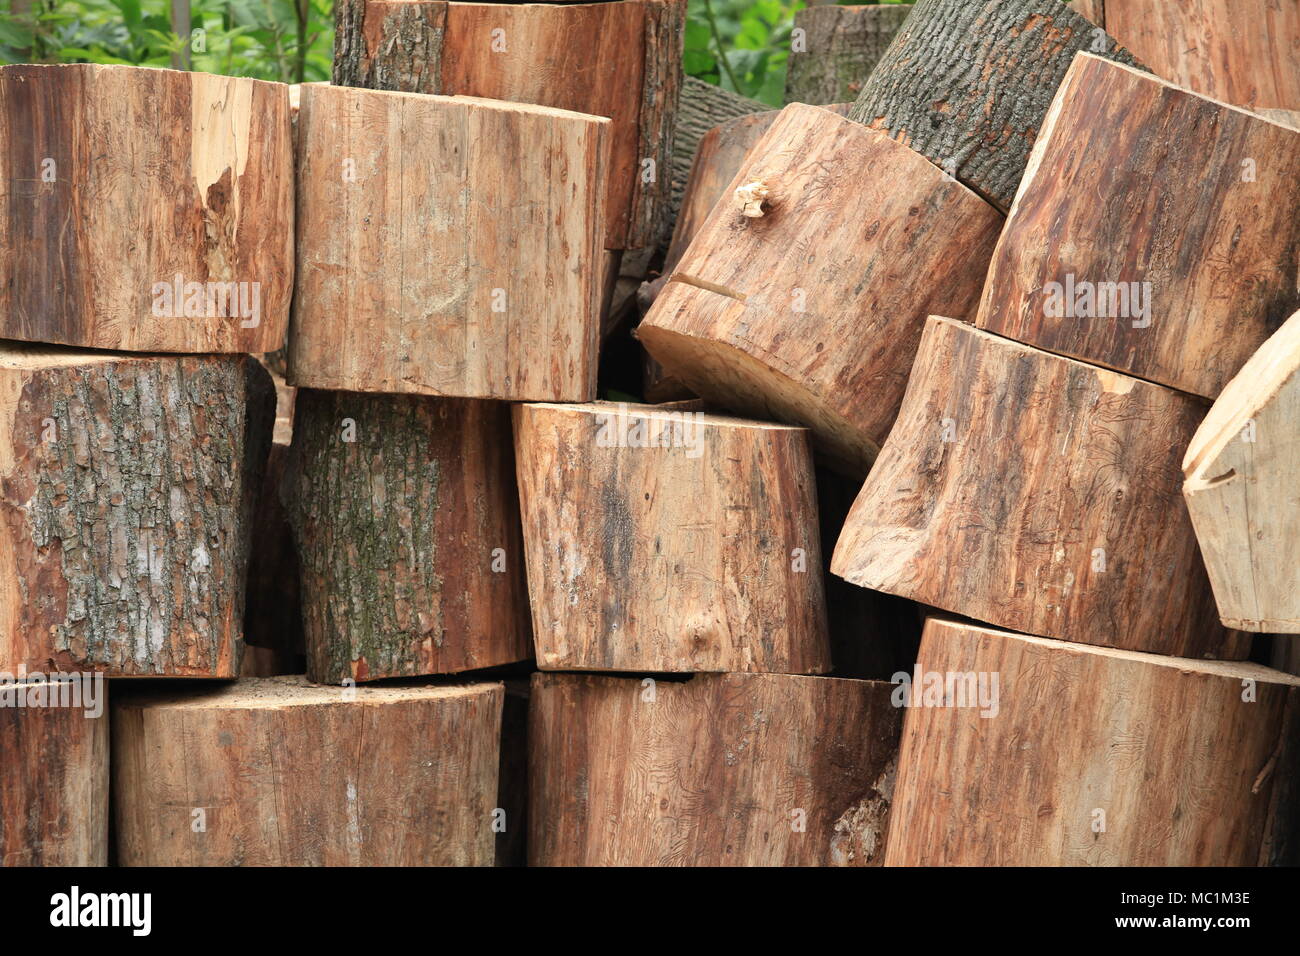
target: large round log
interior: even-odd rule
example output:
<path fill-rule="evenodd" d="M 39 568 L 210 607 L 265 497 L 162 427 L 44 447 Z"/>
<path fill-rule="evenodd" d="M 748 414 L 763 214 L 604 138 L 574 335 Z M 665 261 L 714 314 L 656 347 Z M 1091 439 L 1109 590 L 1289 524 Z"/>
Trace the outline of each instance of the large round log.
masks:
<path fill-rule="evenodd" d="M 114 820 L 120 866 L 492 866 L 494 858 L 493 812 L 496 806 L 503 689 L 500 683 L 343 689 L 312 686 L 301 677 L 242 680 L 197 694 L 148 693 L 117 697 L 112 713 Z"/>
<path fill-rule="evenodd" d="M 298 392 L 293 444 L 282 488 L 298 549 L 309 678 L 325 683 L 466 671 L 523 660 L 530 656 L 527 603 L 510 437 L 509 406 L 499 403 L 388 395 L 366 395 L 305 389 Z"/>
<path fill-rule="evenodd" d="M 10 345 L 0 349 L 0 671 L 103 670 L 113 676 L 230 677 L 238 675 L 251 518 L 270 441 L 274 401 L 270 378 L 258 362 L 247 356 L 134 356 Z"/>
<path fill-rule="evenodd" d="M 812 461 L 806 430 L 655 406 L 597 403 L 586 405 L 522 405 L 515 408 L 516 455 L 538 666 L 545 669 L 687 672 L 724 671 L 824 672 L 830 669 Z"/>
<path fill-rule="evenodd" d="M 1300 304 L 1300 132 L 1243 110 L 1217 103 L 1128 67 L 1083 53 L 1075 62 L 1045 123 L 1028 173 L 993 257 L 977 322 L 980 327 L 1046 349 L 1213 399 L 1256 349 Z"/>
<path fill-rule="evenodd" d="M 1224 624 L 1241 630 L 1300 634 L 1300 494 L 1296 483 L 1300 468 L 1300 311 L 1263 345 L 1226 387 L 1191 440 L 1184 459 L 1184 493 Z"/>
<path fill-rule="evenodd" d="M 788 61 L 784 98 L 786 104 L 794 102 L 821 105 L 857 100 L 867 78 L 885 53 L 912 8 L 911 4 L 867 4 L 851 6 L 825 4 L 809 6 L 795 13 L 792 46 Z"/>
<path fill-rule="evenodd" d="M 534 674 L 530 728 L 530 864 L 536 866 L 873 866 L 883 861 L 902 713 L 891 704 L 889 683 L 761 674 L 698 675 L 684 683 L 586 675 Z"/>
<path fill-rule="evenodd" d="M 758 217 L 743 216 L 733 200 L 716 204 L 638 330 L 638 337 L 655 359 L 699 396 L 741 413 L 806 425 L 832 463 L 849 474 L 864 475 L 894 419 L 926 314 L 947 310 L 958 316 L 972 315 L 1002 218 L 997 211 L 907 147 L 821 107 L 789 105 L 754 149 L 732 185 L 762 183 L 769 195 Z"/>
<path fill-rule="evenodd" d="M 287 86 L 252 79 L 118 65 L 25 65 L 0 66 L 0 142 L 5 142 L 0 214 L 0 338 L 123 351 L 211 353 L 269 352 L 284 344 L 293 271 L 293 188 L 291 132 Z"/>
<path fill-rule="evenodd" d="M 1078 642 L 1188 657 L 1243 658 L 1249 650 L 1248 635 L 1231 635 L 1221 627 L 1181 494 L 1180 456 L 1207 409 L 1202 399 L 1029 348 L 950 319 L 932 317 L 927 324 L 899 419 L 850 513 L 834 553 L 831 570 L 849 581 L 1014 630 Z"/>
<path fill-rule="evenodd" d="M 959 179 L 1004 212 L 1011 205 L 1052 98 L 1076 54 L 1088 50 L 1135 66 L 1137 62 L 1098 27 L 1058 0 L 918 0 L 891 45 L 868 78 L 849 118 L 889 133 Z"/>
<path fill-rule="evenodd" d="M 887 866 L 1217 866 L 1297 863 L 1295 781 L 1300 730 L 1300 679 L 1250 663 L 1202 662 L 1052 641 L 953 621 L 929 620 L 916 668 L 901 696 L 908 703 L 886 857 Z"/>

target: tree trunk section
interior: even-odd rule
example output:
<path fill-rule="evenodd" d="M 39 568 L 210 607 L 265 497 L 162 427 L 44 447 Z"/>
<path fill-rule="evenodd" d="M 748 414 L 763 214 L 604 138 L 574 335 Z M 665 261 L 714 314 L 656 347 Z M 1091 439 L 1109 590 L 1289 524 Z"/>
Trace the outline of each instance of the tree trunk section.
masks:
<path fill-rule="evenodd" d="M 714 207 L 636 333 L 649 353 L 696 394 L 735 412 L 807 426 L 830 462 L 849 476 L 865 475 L 898 410 L 926 314 L 949 311 L 959 316 L 973 315 L 1003 216 L 906 146 L 819 107 L 796 104 L 785 108 L 729 186 L 763 183 L 770 192 L 760 219 L 742 216 L 732 194 Z"/>
<path fill-rule="evenodd" d="M 239 671 L 251 519 L 269 444 L 274 403 L 269 375 L 249 356 L 130 356 L 11 346 L 0 351 L 0 671 L 102 670 L 113 676 L 234 677 Z"/>
<path fill-rule="evenodd" d="M 830 669 L 813 469 L 805 430 L 653 406 L 600 403 L 585 405 L 526 405 L 515 407 L 516 453 L 538 666 L 544 669 L 683 672 L 716 671 L 824 672 Z"/>
<path fill-rule="evenodd" d="M 113 784 L 118 863 L 127 866 L 491 866 L 495 855 L 491 821 L 495 806 L 503 691 L 500 683 L 339 689 L 313 686 L 300 677 L 243 680 L 196 694 L 140 694 L 117 700 L 113 712 Z"/>
<path fill-rule="evenodd" d="M 303 390 L 299 393 L 294 441 L 284 483 L 285 500 L 298 548 L 309 678 L 322 683 L 459 672 L 528 659 L 531 654 L 508 407 L 498 403 Z"/>
<path fill-rule="evenodd" d="M 1100 29 L 1058 0 L 918 0 L 893 43 L 868 78 L 849 118 L 886 132 L 941 167 L 1005 212 L 1011 205 L 1048 108 L 1076 53 L 1087 50 L 1136 66 L 1138 62 Z"/>
<path fill-rule="evenodd" d="M 1107 27 L 1105 12 L 1106 0 L 1070 0 L 1069 7 L 1095 25 L 1103 28 Z"/>
<path fill-rule="evenodd" d="M 911 4 L 889 5 L 876 4 L 855 6 L 811 6 L 797 12 L 794 17 L 794 29 L 804 31 L 803 50 L 793 49 L 789 55 L 784 101 L 820 105 L 855 101 L 861 93 L 866 80 L 882 57 L 912 9 Z"/>
<path fill-rule="evenodd" d="M 403 2 L 399 0 L 338 0 L 335 5 L 335 40 L 332 75 L 332 85 L 392 91 L 432 94 L 442 94 L 442 56 L 448 4 L 436 2 Z"/>
<path fill-rule="evenodd" d="M 685 683 L 584 675 L 539 673 L 533 676 L 531 778 L 530 863 L 539 866 L 874 866 L 883 860 L 902 714 L 890 702 L 890 684 L 781 675 L 735 674 L 697 675 Z"/>
<path fill-rule="evenodd" d="M 285 339 L 293 266 L 293 184 L 291 132 L 287 86 L 250 79 L 129 66 L 77 64 L 0 66 L 0 140 L 6 144 L 0 210 L 0 338 L 121 351 L 205 353 L 262 353 L 278 349 Z"/>
<path fill-rule="evenodd" d="M 934 317 L 927 324 L 900 417 L 848 518 L 832 559 L 832 572 L 852 582 L 1018 631 L 1071 641 L 1187 657 L 1244 658 L 1250 647 L 1248 636 L 1229 634 L 1219 625 L 1192 527 L 1181 502 L 1179 460 L 1207 408 L 1201 399 L 1022 346 L 950 319 Z"/>
<path fill-rule="evenodd" d="M 926 629 L 906 716 L 886 859 L 889 866 L 1253 866 L 1295 862 L 1295 810 L 1289 785 L 1298 771 L 1294 742 L 1300 729 L 1300 679 L 1250 663 L 1201 662 L 1057 642 L 949 620 L 930 619 Z M 969 691 L 997 678 L 995 706 L 988 708 Z"/>
<path fill-rule="evenodd" d="M 1076 60 L 1046 121 L 1027 177 L 993 257 L 977 323 L 979 327 L 1051 351 L 1213 399 L 1271 333 L 1300 305 L 1300 177 L 1300 132 L 1193 94 L 1138 71 L 1084 53 Z"/>

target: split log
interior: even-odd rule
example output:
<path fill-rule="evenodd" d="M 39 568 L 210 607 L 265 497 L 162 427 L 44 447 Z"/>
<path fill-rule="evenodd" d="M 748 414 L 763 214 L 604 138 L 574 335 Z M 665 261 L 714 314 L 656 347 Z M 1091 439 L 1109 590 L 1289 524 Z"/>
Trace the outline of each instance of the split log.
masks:
<path fill-rule="evenodd" d="M 1300 566 L 1300 425 L 1300 311 L 1263 345 L 1226 387 L 1195 434 L 1184 458 L 1184 492 L 1224 625 L 1241 630 L 1300 634 L 1300 589 L 1297 585 L 1297 570 Z"/>
<path fill-rule="evenodd" d="M 249 356 L 135 356 L 11 345 L 0 349 L 0 671 L 103 670 L 112 676 L 230 677 L 238 675 L 251 519 L 269 443 L 274 402 L 269 375 Z"/>
<path fill-rule="evenodd" d="M 109 767 L 109 723 L 107 715 L 107 684 L 101 679 L 50 680 L 31 673 L 16 681 L 14 673 L 5 673 L 0 690 L 0 866 L 106 866 L 108 861 Z"/>
<path fill-rule="evenodd" d="M 686 672 L 725 671 L 823 672 L 830 670 L 814 479 L 806 430 L 651 406 L 600 403 L 585 405 L 524 405 L 515 407 L 515 442 L 537 661 L 542 669 Z"/>
<path fill-rule="evenodd" d="M 741 674 L 697 675 L 685 683 L 584 675 L 539 673 L 533 675 L 530 769 L 530 863 L 535 866 L 611 865 L 616 866 L 873 866 L 883 860 L 902 713 L 890 704 L 891 686 L 885 683 L 779 675 Z"/>
<path fill-rule="evenodd" d="M 605 248 L 634 249 L 658 243 L 669 192 L 674 119 L 680 87 L 686 0 L 635 0 L 582 4 L 524 4 L 397 2 L 390 0 L 341 0 L 336 6 L 334 85 L 478 97 L 557 108 L 611 118 L 611 158 L 607 174 Z M 500 150 L 503 156 L 518 156 L 518 150 Z"/>
<path fill-rule="evenodd" d="M 927 625 L 906 714 L 886 857 L 888 866 L 1209 866 L 1295 864 L 1296 808 L 1290 785 L 1300 770 L 1295 744 L 1300 728 L 1300 679 L 1250 663 L 1203 662 L 1058 642 L 933 618 Z"/>
<path fill-rule="evenodd" d="M 250 79 L 128 66 L 75 64 L 71 65 L 11 65 L 0 68 L 0 140 L 6 144 L 0 190 L 0 225 L 4 236 L 0 261 L 0 338 L 139 352 L 269 352 L 284 344 L 293 268 L 292 144 L 287 86 Z"/>
<path fill-rule="evenodd" d="M 491 866 L 494 854 L 493 815 L 497 793 L 497 768 L 503 692 L 501 683 L 340 689 L 312 686 L 300 677 L 244 680 L 196 694 L 142 693 L 113 702 L 113 798 L 118 861 L 123 866 Z"/>
<path fill-rule="evenodd" d="M 1181 501 L 1179 458 L 1207 409 L 1201 400 L 1163 387 L 1035 350 L 946 318 L 932 317 L 927 324 L 899 419 L 856 501 L 835 550 L 831 571 L 852 582 L 1011 629 L 1064 640 L 1187 657 L 1245 658 L 1250 637 L 1226 632 L 1219 624 L 1193 530 Z"/>
<path fill-rule="evenodd" d="M 518 400 L 587 400 L 594 399 L 601 291 L 599 263 L 606 119 L 539 107 L 308 84 L 302 91 L 298 177 L 298 261 L 290 351 L 290 383 L 314 388 Z"/>
<path fill-rule="evenodd" d="M 489 402 L 302 390 L 299 394 L 294 439 L 284 481 L 284 501 L 297 541 L 309 678 L 326 683 L 465 671 L 525 660 L 530 656 L 528 617 L 508 405 Z"/>
<path fill-rule="evenodd" d="M 1071 68 L 1044 126 L 1028 173 L 992 260 L 977 325 L 1031 345 L 1213 399 L 1256 349 L 1300 304 L 1297 271 L 1300 253 L 1300 132 L 1202 97 L 1125 66 L 1083 53 Z"/>
<path fill-rule="evenodd" d="M 1290 0 L 1106 0 L 1104 27 L 1161 77 L 1208 96 L 1242 106 L 1300 109 L 1300 5 Z"/>
<path fill-rule="evenodd" d="M 1010 206 L 1054 95 L 1076 54 L 1087 49 L 1134 66 L 1138 63 L 1103 31 L 1058 0 L 917 0 L 893 43 L 868 78 L 849 118 L 887 132 L 931 160 L 1005 212 Z"/>
<path fill-rule="evenodd" d="M 743 216 L 733 200 L 716 205 L 636 333 L 648 351 L 696 394 L 737 412 L 809 426 L 828 460 L 850 475 L 863 476 L 894 420 L 927 313 L 949 309 L 958 316 L 972 315 L 1003 216 L 907 147 L 822 108 L 797 104 L 787 106 L 731 184 L 764 183 L 770 193 L 759 219 Z"/>
<path fill-rule="evenodd" d="M 794 17 L 794 28 L 799 45 L 793 44 L 789 55 L 784 97 L 785 104 L 797 102 L 815 105 L 824 105 L 856 100 L 867 78 L 885 53 L 912 8 L 911 4 L 869 4 L 856 6 L 818 5 L 799 10 Z"/>

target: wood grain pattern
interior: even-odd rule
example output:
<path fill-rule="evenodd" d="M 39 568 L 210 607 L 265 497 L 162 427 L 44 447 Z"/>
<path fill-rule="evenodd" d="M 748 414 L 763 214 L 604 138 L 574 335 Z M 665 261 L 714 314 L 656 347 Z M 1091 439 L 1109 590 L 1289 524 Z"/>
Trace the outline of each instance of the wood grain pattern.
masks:
<path fill-rule="evenodd" d="M 1035 350 L 946 318 L 931 317 L 926 328 L 899 419 L 851 511 L 833 555 L 832 571 L 850 581 L 1015 630 L 1059 639 L 1188 657 L 1245 658 L 1250 638 L 1223 631 L 1214 612 L 1212 595 L 1180 493 L 1182 452 L 1207 409 L 1203 401 L 1165 388 Z"/>
<path fill-rule="evenodd" d="M 1073 65 L 1046 120 L 1023 185 L 993 257 L 976 324 L 1031 345 L 1212 398 L 1300 304 L 1300 133 L 1243 110 L 1216 103 L 1136 70 L 1082 53 Z"/>
<path fill-rule="evenodd" d="M 495 855 L 491 819 L 496 800 L 503 689 L 501 683 L 339 689 L 310 686 L 302 677 L 251 679 L 184 696 L 162 693 L 117 698 L 113 710 L 113 800 L 119 864 L 126 866 L 491 866 Z"/>
<path fill-rule="evenodd" d="M 986 718 L 970 706 L 912 706 L 907 709 L 886 857 L 886 865 L 1029 866 L 1215 866 L 1295 864 L 1296 807 L 1287 791 L 1298 768 L 1294 744 L 1300 725 L 1300 679 L 1250 663 L 1201 662 L 1057 642 L 951 621 L 929 620 L 916 667 L 925 674 L 998 676 L 998 713 Z"/>
<path fill-rule="evenodd" d="M 108 861 L 109 767 L 109 728 L 106 681 L 100 685 L 98 703 L 104 709 L 95 717 L 85 707 L 15 706 L 18 694 L 24 694 L 24 701 L 71 700 L 72 686 L 29 676 L 26 683 L 0 684 L 0 818 L 0 867 L 106 866 Z"/>
<path fill-rule="evenodd" d="M 849 474 L 864 475 L 894 419 L 926 314 L 947 309 L 959 316 L 972 315 L 1002 218 L 997 211 L 905 146 L 822 108 L 797 104 L 785 107 L 730 186 L 761 180 L 772 190 L 769 207 L 762 219 L 743 218 L 732 202 L 716 204 L 636 333 L 649 353 L 696 394 L 737 412 L 808 426 L 830 461 Z"/>
<path fill-rule="evenodd" d="M 1004 212 L 1010 207 L 1055 92 L 1078 51 L 1091 50 L 1136 66 L 1136 60 L 1096 26 L 1058 0 L 917 0 L 895 39 L 868 78 L 849 118 L 885 131 L 946 170 Z"/>
<path fill-rule="evenodd" d="M 1106 0 L 1105 28 L 1160 76 L 1207 96 L 1244 106 L 1300 109 L 1300 5 L 1290 0 Z"/>
<path fill-rule="evenodd" d="M 295 433 L 283 487 L 299 555 L 308 677 L 326 683 L 463 671 L 523 660 L 530 656 L 528 613 L 508 405 L 488 402 L 304 390 L 299 393 Z"/>
<path fill-rule="evenodd" d="M 729 671 L 822 672 L 830 669 L 813 472 L 807 433 L 801 429 L 649 406 L 599 403 L 587 405 L 525 405 L 514 408 L 516 456 L 538 667 L 545 669 L 656 671 Z"/>
<path fill-rule="evenodd" d="M 814 105 L 824 105 L 856 100 L 866 80 L 882 57 L 912 9 L 912 4 L 841 6 L 831 4 L 810 6 L 795 12 L 793 28 L 804 31 L 802 50 L 792 48 L 789 58 L 783 103 L 799 102 Z"/>
<path fill-rule="evenodd" d="M 1262 346 L 1224 390 L 1191 440 L 1183 462 L 1185 497 L 1224 625 L 1248 631 L 1300 633 L 1300 589 L 1297 585 L 1297 569 L 1300 565 L 1300 415 L 1300 311 Z"/>
<path fill-rule="evenodd" d="M 316 388 L 520 400 L 588 400 L 594 397 L 601 291 L 599 264 L 606 119 L 533 106 L 307 84 L 303 89 L 299 125 L 297 277 L 289 359 L 291 384 Z"/>
<path fill-rule="evenodd" d="M 541 672 L 533 676 L 530 769 L 530 863 L 536 866 L 873 866 L 883 859 L 897 753 L 901 712 L 890 704 L 890 684 L 782 675 L 736 674 L 698 675 L 685 683 L 654 681 L 652 701 L 643 680 Z"/>
<path fill-rule="evenodd" d="M 293 271 L 292 147 L 287 86 L 249 79 L 128 66 L 75 64 L 0 66 L 0 140 L 6 144 L 0 181 L 0 338 L 140 352 L 269 352 L 284 344 Z M 154 286 L 173 287 L 179 275 L 184 301 L 163 300 Z"/>
<path fill-rule="evenodd" d="M 114 676 L 226 677 L 238 674 L 251 519 L 270 440 L 274 401 L 269 375 L 248 356 L 129 356 L 10 344 L 0 349 L 0 671 L 103 670 Z"/>

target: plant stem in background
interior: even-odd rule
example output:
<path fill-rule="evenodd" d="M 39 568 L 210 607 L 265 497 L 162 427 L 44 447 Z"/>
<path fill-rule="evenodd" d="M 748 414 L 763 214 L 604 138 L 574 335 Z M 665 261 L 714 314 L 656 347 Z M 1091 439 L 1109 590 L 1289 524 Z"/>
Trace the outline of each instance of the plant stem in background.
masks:
<path fill-rule="evenodd" d="M 721 68 L 730 80 L 733 91 L 740 92 L 740 87 L 734 74 L 726 58 L 718 28 L 713 13 L 710 0 L 703 0 L 705 15 L 714 41 L 718 51 L 718 60 Z"/>

